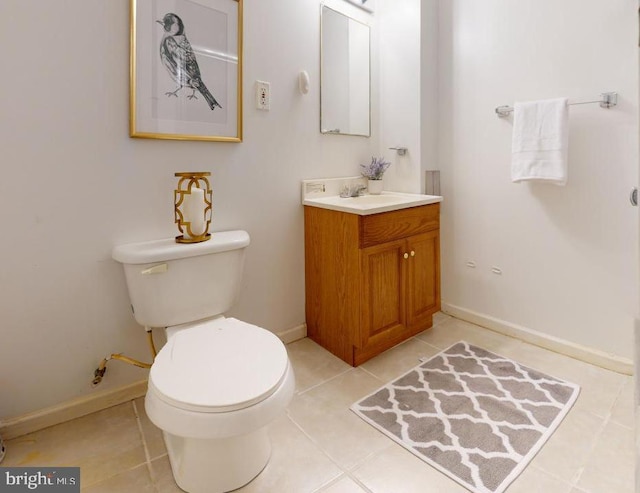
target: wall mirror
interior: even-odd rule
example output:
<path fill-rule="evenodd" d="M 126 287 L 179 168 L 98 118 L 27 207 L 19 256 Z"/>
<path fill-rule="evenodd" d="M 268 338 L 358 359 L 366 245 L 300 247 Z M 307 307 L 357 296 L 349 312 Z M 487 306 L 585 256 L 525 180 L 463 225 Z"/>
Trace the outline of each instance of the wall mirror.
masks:
<path fill-rule="evenodd" d="M 322 133 L 364 136 L 370 137 L 370 30 L 369 26 L 323 5 L 321 13 L 321 96 L 320 127 Z"/>

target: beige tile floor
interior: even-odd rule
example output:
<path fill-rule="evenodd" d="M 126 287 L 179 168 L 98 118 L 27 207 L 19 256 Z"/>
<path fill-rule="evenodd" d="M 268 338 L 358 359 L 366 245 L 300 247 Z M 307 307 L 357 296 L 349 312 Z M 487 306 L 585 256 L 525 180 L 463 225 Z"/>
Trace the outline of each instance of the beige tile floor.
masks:
<path fill-rule="evenodd" d="M 253 481 L 238 491 L 245 493 L 429 493 L 462 493 L 466 490 L 373 429 L 348 410 L 351 404 L 419 363 L 418 358 L 432 355 L 460 340 L 465 340 L 553 375 L 579 384 L 582 388 L 578 401 L 556 432 L 524 472 L 508 489 L 508 493 L 633 493 L 634 461 L 634 428 L 632 378 L 580 362 L 438 313 L 433 327 L 357 368 L 350 367 L 307 338 L 287 345 L 297 378 L 296 393 L 287 414 L 271 425 L 269 429 L 273 444 L 273 455 L 265 470 Z M 81 466 L 82 491 L 89 493 L 180 492 L 173 480 L 161 434 L 146 417 L 142 398 L 9 441 L 7 456 L 3 465 Z"/>

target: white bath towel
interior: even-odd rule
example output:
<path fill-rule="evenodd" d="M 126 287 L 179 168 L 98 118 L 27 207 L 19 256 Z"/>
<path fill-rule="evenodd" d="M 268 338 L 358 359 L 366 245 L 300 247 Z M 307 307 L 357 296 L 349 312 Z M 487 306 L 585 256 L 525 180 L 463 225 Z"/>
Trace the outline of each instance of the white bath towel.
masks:
<path fill-rule="evenodd" d="M 511 174 L 513 182 L 532 180 L 543 181 L 563 186 L 567 181 L 568 133 L 568 100 L 563 98 L 514 104 L 514 118 L 512 144 L 512 163 Z"/>

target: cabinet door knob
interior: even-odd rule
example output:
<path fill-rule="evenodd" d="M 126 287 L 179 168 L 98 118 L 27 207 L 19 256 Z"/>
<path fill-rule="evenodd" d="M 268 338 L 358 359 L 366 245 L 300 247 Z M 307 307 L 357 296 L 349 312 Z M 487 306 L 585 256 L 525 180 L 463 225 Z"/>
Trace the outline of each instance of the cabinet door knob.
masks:
<path fill-rule="evenodd" d="M 403 257 L 405 258 L 403 259 L 408 259 L 409 255 L 408 253 L 404 253 Z"/>
<path fill-rule="evenodd" d="M 415 251 L 411 251 L 410 255 L 412 256 L 410 257 L 414 257 L 415 255 Z"/>

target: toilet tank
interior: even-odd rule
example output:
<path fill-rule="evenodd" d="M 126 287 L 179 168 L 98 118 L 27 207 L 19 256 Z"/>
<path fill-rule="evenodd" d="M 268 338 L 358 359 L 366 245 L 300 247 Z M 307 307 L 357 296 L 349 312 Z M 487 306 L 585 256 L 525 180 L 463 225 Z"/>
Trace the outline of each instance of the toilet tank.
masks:
<path fill-rule="evenodd" d="M 121 245 L 114 248 L 111 256 L 123 265 L 130 299 L 135 319 L 140 325 L 148 327 L 165 327 L 182 324 L 222 314 L 230 309 L 239 293 L 244 261 L 244 251 L 251 241 L 246 231 L 214 232 L 210 240 L 193 244 L 177 243 L 173 238 Z"/>

